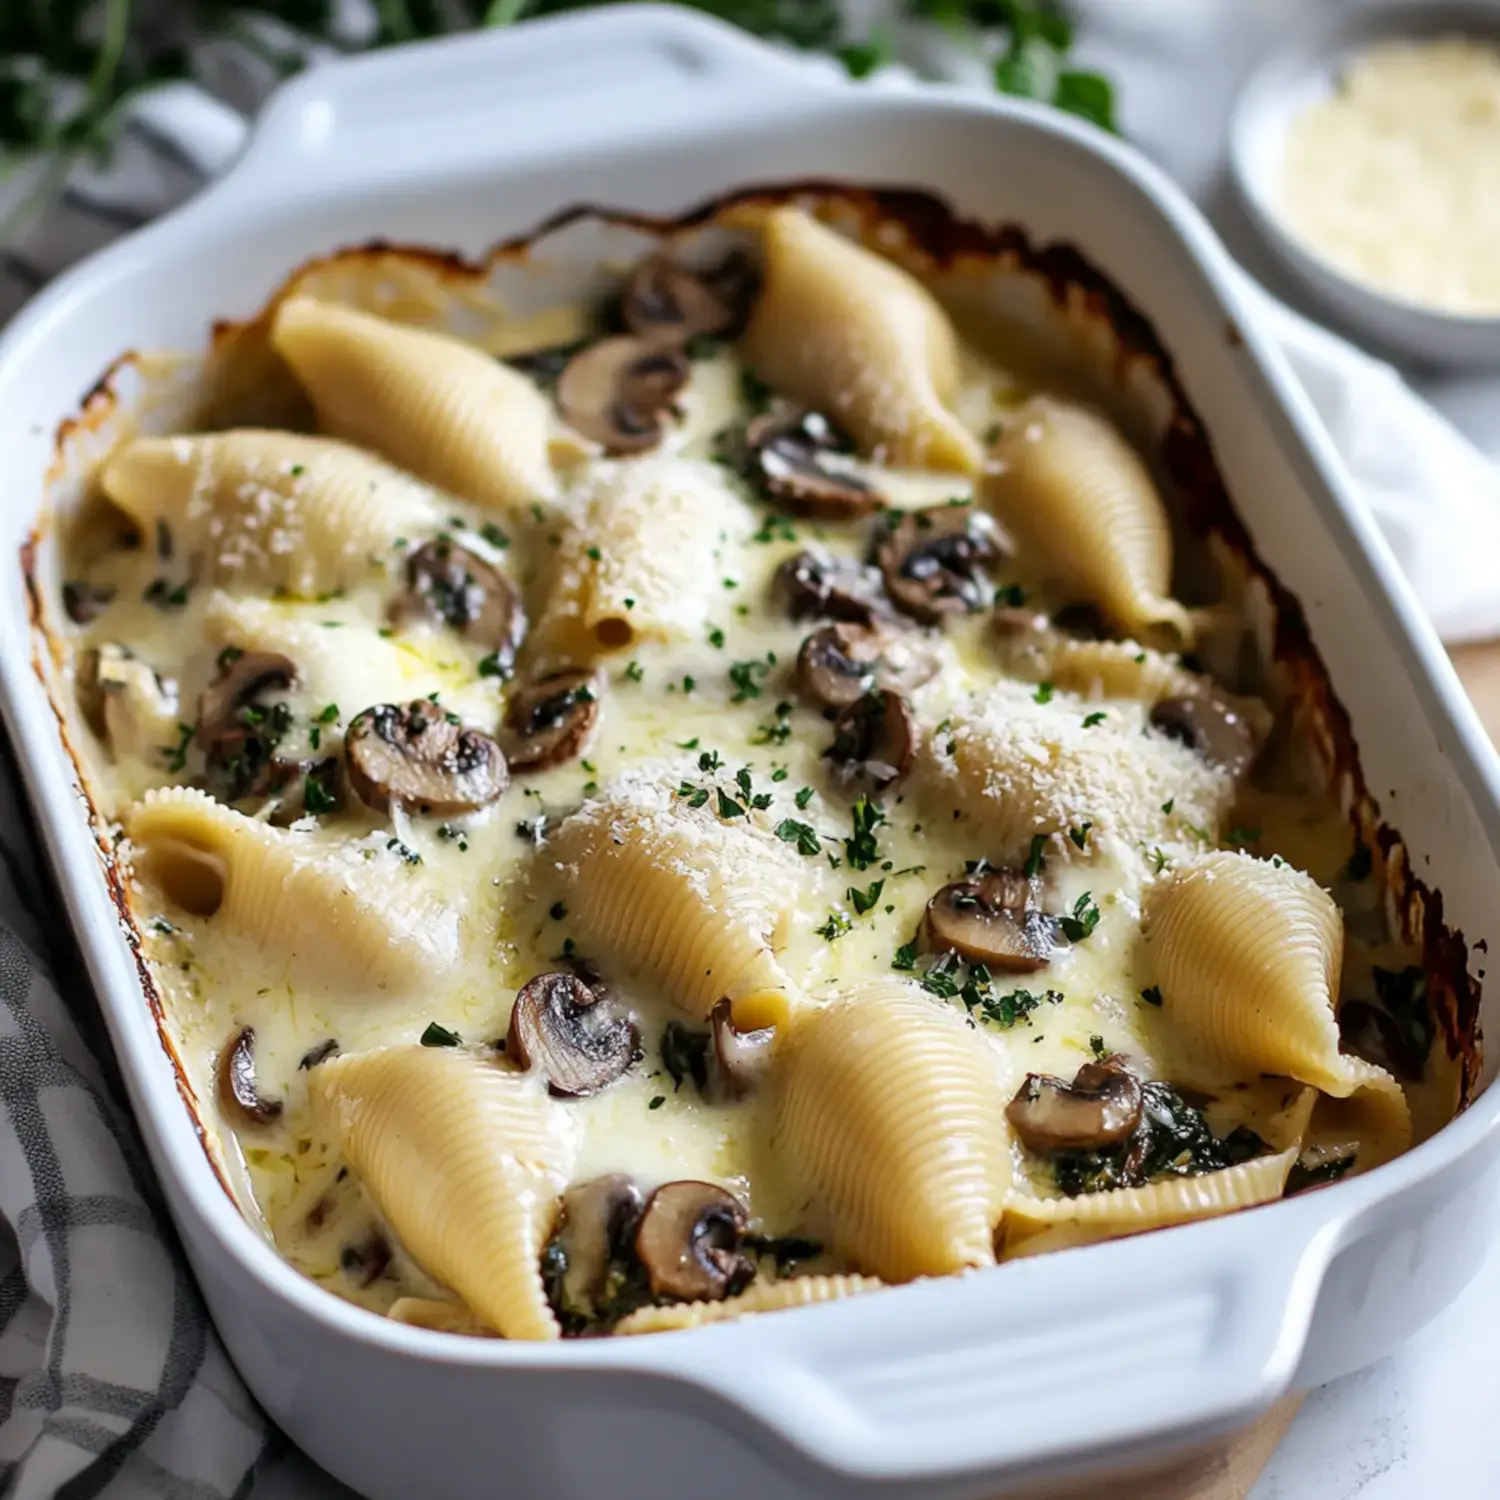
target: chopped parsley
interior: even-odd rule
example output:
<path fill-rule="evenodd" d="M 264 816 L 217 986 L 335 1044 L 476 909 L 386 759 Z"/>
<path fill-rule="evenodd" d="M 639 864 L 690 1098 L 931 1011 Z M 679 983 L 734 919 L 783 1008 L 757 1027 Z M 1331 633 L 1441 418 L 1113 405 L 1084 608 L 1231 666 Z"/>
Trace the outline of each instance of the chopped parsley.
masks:
<path fill-rule="evenodd" d="M 724 630 L 716 625 L 708 628 L 707 637 L 709 644 L 717 649 L 722 649 L 726 639 Z"/>
<path fill-rule="evenodd" d="M 387 840 L 386 848 L 410 866 L 415 866 L 422 863 L 422 856 L 398 838 L 392 837 Z"/>
<path fill-rule="evenodd" d="M 694 1031 L 683 1023 L 675 1020 L 668 1023 L 664 1029 L 660 1045 L 662 1062 L 673 1082 L 675 1092 L 690 1077 L 701 1092 L 707 1087 L 707 1061 L 711 1041 L 710 1032 Z"/>
<path fill-rule="evenodd" d="M 1076 900 L 1071 914 L 1062 917 L 1059 924 L 1065 936 L 1073 943 L 1082 942 L 1090 936 L 1097 926 L 1101 915 L 1099 907 L 1092 899 L 1091 892 L 1085 892 Z"/>
<path fill-rule="evenodd" d="M 644 677 L 644 671 L 637 660 L 633 659 L 627 664 L 623 674 L 625 679 L 633 683 L 640 683 Z"/>
<path fill-rule="evenodd" d="M 502 658 L 501 654 L 497 651 L 486 656 L 479 661 L 477 669 L 480 678 L 502 678 L 509 676 L 509 669 L 507 663 Z"/>
<path fill-rule="evenodd" d="M 219 673 L 224 673 L 245 654 L 244 649 L 234 645 L 224 646 L 215 659 Z"/>
<path fill-rule="evenodd" d="M 856 800 L 851 809 L 852 835 L 844 840 L 845 857 L 851 868 L 863 870 L 880 861 L 876 830 L 887 821 L 882 810 L 864 796 Z"/>
<path fill-rule="evenodd" d="M 827 921 L 815 930 L 818 935 L 831 942 L 850 932 L 853 926 L 851 918 L 845 912 L 836 909 L 831 911 Z"/>
<path fill-rule="evenodd" d="M 1175 803 L 1175 798 L 1169 800 L 1161 805 L 1161 810 L 1164 815 L 1171 816 Z"/>
<path fill-rule="evenodd" d="M 857 915 L 864 915 L 873 909 L 878 901 L 884 885 L 884 880 L 876 880 L 867 889 L 862 891 L 856 887 L 847 888 L 846 895 Z"/>
<path fill-rule="evenodd" d="M 799 810 L 805 810 L 814 795 L 814 787 L 803 787 L 795 794 L 794 801 Z"/>
<path fill-rule="evenodd" d="M 777 838 L 796 847 L 799 854 L 805 857 L 816 857 L 821 851 L 821 844 L 818 834 L 810 825 L 790 819 L 786 819 L 779 823 L 774 831 Z"/>
<path fill-rule="evenodd" d="M 648 1102 L 648 1110 L 655 1111 L 664 1105 L 666 1096 L 656 1095 Z"/>
<path fill-rule="evenodd" d="M 898 947 L 892 962 L 892 968 L 901 971 L 910 971 L 915 969 L 918 945 L 915 939 Z"/>
<path fill-rule="evenodd" d="M 1087 836 L 1093 825 L 1091 821 L 1085 821 L 1081 825 L 1069 829 L 1068 836 L 1071 842 L 1081 851 L 1086 848 Z"/>
<path fill-rule="evenodd" d="M 337 762 L 331 759 L 308 771 L 303 781 L 303 805 L 308 815 L 319 816 L 334 811 L 338 803 L 337 791 L 334 784 Z"/>
<path fill-rule="evenodd" d="M 1029 878 L 1034 878 L 1040 874 L 1044 865 L 1044 852 L 1048 837 L 1044 834 L 1037 834 L 1032 837 L 1028 856 L 1023 867 L 1024 874 Z"/>
<path fill-rule="evenodd" d="M 549 909 L 549 916 L 552 921 L 561 921 L 567 916 L 567 909 L 565 903 L 561 901 L 556 901 Z"/>
<path fill-rule="evenodd" d="M 1157 1008 L 1163 1007 L 1163 997 L 1159 986 L 1150 986 L 1140 991 L 1141 999 L 1147 1005 Z"/>
<path fill-rule="evenodd" d="M 420 1037 L 420 1046 L 432 1048 L 455 1047 L 463 1043 L 460 1035 L 435 1022 L 430 1022 Z"/>
<path fill-rule="evenodd" d="M 1227 837 L 1230 843 L 1241 845 L 1253 844 L 1261 838 L 1261 830 L 1255 827 L 1238 826 L 1230 830 Z"/>
<path fill-rule="evenodd" d="M 492 522 L 485 522 L 480 529 L 480 535 L 489 544 L 499 550 L 503 550 L 509 547 L 510 539 L 508 535 Z"/>
<path fill-rule="evenodd" d="M 1002 585 L 996 589 L 993 602 L 996 607 L 1018 608 L 1024 605 L 1027 596 L 1025 590 L 1017 584 Z"/>
<path fill-rule="evenodd" d="M 1049 681 L 1042 681 L 1037 685 L 1033 695 L 1035 702 L 1040 705 L 1046 705 L 1051 701 L 1054 695 L 1054 685 Z"/>
<path fill-rule="evenodd" d="M 786 743 L 791 736 L 792 730 L 790 719 L 793 712 L 793 705 L 789 702 L 783 701 L 776 704 L 774 721 L 760 725 L 751 739 L 751 743 L 758 745 L 774 744 L 778 745 Z"/>
<path fill-rule="evenodd" d="M 746 816 L 745 806 L 731 798 L 720 787 L 717 791 L 717 811 L 720 818 L 729 819 Z"/>
<path fill-rule="evenodd" d="M 1086 729 L 1094 727 L 1106 720 L 1107 714 L 1103 711 L 1096 711 L 1086 715 L 1082 721 L 1082 727 Z"/>
<path fill-rule="evenodd" d="M 762 689 L 761 685 L 776 659 L 774 653 L 768 652 L 765 660 L 752 660 L 732 663 L 728 669 L 728 678 L 734 690 L 730 701 L 735 704 L 751 699 L 760 698 Z"/>

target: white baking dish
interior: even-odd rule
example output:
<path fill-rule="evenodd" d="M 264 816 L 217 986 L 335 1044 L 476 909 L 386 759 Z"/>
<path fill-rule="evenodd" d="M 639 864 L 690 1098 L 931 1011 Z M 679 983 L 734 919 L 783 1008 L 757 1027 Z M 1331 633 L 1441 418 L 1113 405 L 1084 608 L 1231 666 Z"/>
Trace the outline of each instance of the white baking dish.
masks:
<path fill-rule="evenodd" d="M 155 1166 L 225 1342 L 262 1404 L 318 1461 L 377 1500 L 428 1496 L 812 1496 L 877 1483 L 886 1494 L 976 1496 L 1075 1466 L 1140 1459 L 1252 1417 L 1292 1386 L 1319 1382 L 1373 1359 L 1445 1306 L 1474 1273 L 1494 1219 L 1500 1091 L 1490 1090 L 1431 1141 L 1370 1174 L 1262 1210 L 810 1310 L 679 1335 L 530 1346 L 454 1338 L 379 1320 L 326 1294 L 288 1268 L 237 1211 L 210 1167 L 149 1006 L 51 704 L 33 669 L 26 588 L 10 566 L 0 568 L 4 704 Z M 816 74 L 703 19 L 653 6 L 386 54 L 306 75 L 276 97 L 239 166 L 193 205 L 74 271 L 34 303 L 0 341 L 0 545 L 20 547 L 38 513 L 59 422 L 125 348 L 200 348 L 213 319 L 253 313 L 288 271 L 312 254 L 375 235 L 474 251 L 579 200 L 673 212 L 743 182 L 806 177 L 924 186 L 968 215 L 1077 245 L 1151 319 L 1209 433 L 1220 468 L 1259 553 L 1299 597 L 1360 745 L 1369 787 L 1402 834 L 1412 869 L 1446 897 L 1445 919 L 1482 952 L 1500 933 L 1500 768 L 1445 658 L 1369 520 L 1354 505 L 1305 399 L 1237 302 L 1231 265 L 1195 211 L 1138 155 L 1067 118 L 1020 104 L 941 92 L 869 92 Z"/>

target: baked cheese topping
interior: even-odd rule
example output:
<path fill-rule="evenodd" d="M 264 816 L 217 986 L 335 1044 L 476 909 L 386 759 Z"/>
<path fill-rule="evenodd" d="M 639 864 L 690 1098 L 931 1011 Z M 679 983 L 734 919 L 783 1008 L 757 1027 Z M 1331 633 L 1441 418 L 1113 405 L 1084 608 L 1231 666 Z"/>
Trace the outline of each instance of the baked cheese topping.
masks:
<path fill-rule="evenodd" d="M 102 494 L 123 518 L 105 546 L 75 542 L 63 600 L 80 715 L 95 738 L 147 957 L 226 1166 L 284 1257 L 337 1296 L 424 1327 L 522 1338 L 690 1327 L 1227 1211 L 1378 1164 L 1411 1138 L 1403 1086 L 1424 1072 L 1422 971 L 1380 931 L 1363 855 L 1261 680 L 1215 681 L 1201 663 L 1249 659 L 1230 584 L 1220 607 L 1189 609 L 1173 597 L 1172 528 L 1148 466 L 1098 412 L 1028 388 L 995 355 L 971 348 L 917 281 L 792 209 L 767 215 L 759 271 L 654 258 L 629 270 L 596 335 L 497 362 L 448 336 L 297 298 L 271 324 L 318 423 L 304 434 L 246 429 L 127 442 L 101 468 Z"/>

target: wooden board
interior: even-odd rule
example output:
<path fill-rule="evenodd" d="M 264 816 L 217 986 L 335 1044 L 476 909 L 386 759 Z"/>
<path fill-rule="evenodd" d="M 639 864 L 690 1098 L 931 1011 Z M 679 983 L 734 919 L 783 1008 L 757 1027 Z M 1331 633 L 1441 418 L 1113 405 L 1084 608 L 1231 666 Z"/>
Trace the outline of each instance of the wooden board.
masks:
<path fill-rule="evenodd" d="M 1245 1500 L 1296 1414 L 1304 1397 L 1298 1394 L 1284 1399 L 1260 1420 L 1237 1433 L 1174 1455 L 1171 1459 L 1131 1473 L 1099 1476 L 1083 1481 L 1040 1484 L 1007 1494 L 1003 1500 Z"/>

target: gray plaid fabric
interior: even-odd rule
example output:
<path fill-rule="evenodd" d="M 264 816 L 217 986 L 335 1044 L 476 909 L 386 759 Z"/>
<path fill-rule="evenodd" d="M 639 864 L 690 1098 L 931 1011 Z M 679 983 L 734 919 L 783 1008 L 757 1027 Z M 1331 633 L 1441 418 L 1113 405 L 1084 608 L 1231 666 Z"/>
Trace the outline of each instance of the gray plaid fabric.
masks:
<path fill-rule="evenodd" d="M 96 1060 L 81 1032 L 98 1024 L 44 874 L 38 867 L 10 765 L 0 763 L 0 1220 L 0 1494 L 19 1500 L 105 1496 L 113 1500 L 216 1500 L 239 1493 L 266 1444 L 264 1423 L 227 1361 L 166 1224 L 132 1130 Z"/>
<path fill-rule="evenodd" d="M 38 847 L 4 736 L 0 731 L 0 1496 L 5 1500 L 231 1500 L 331 1500 L 350 1494 L 316 1470 L 267 1425 L 225 1356 L 173 1234 L 121 1096 L 102 1022 Z M 202 183 L 201 166 L 143 119 L 129 125 L 107 173 L 80 167 L 57 199 L 0 244 L 0 324 L 63 268 L 179 202 Z M 224 93 L 247 103 L 271 80 L 265 77 Z"/>

